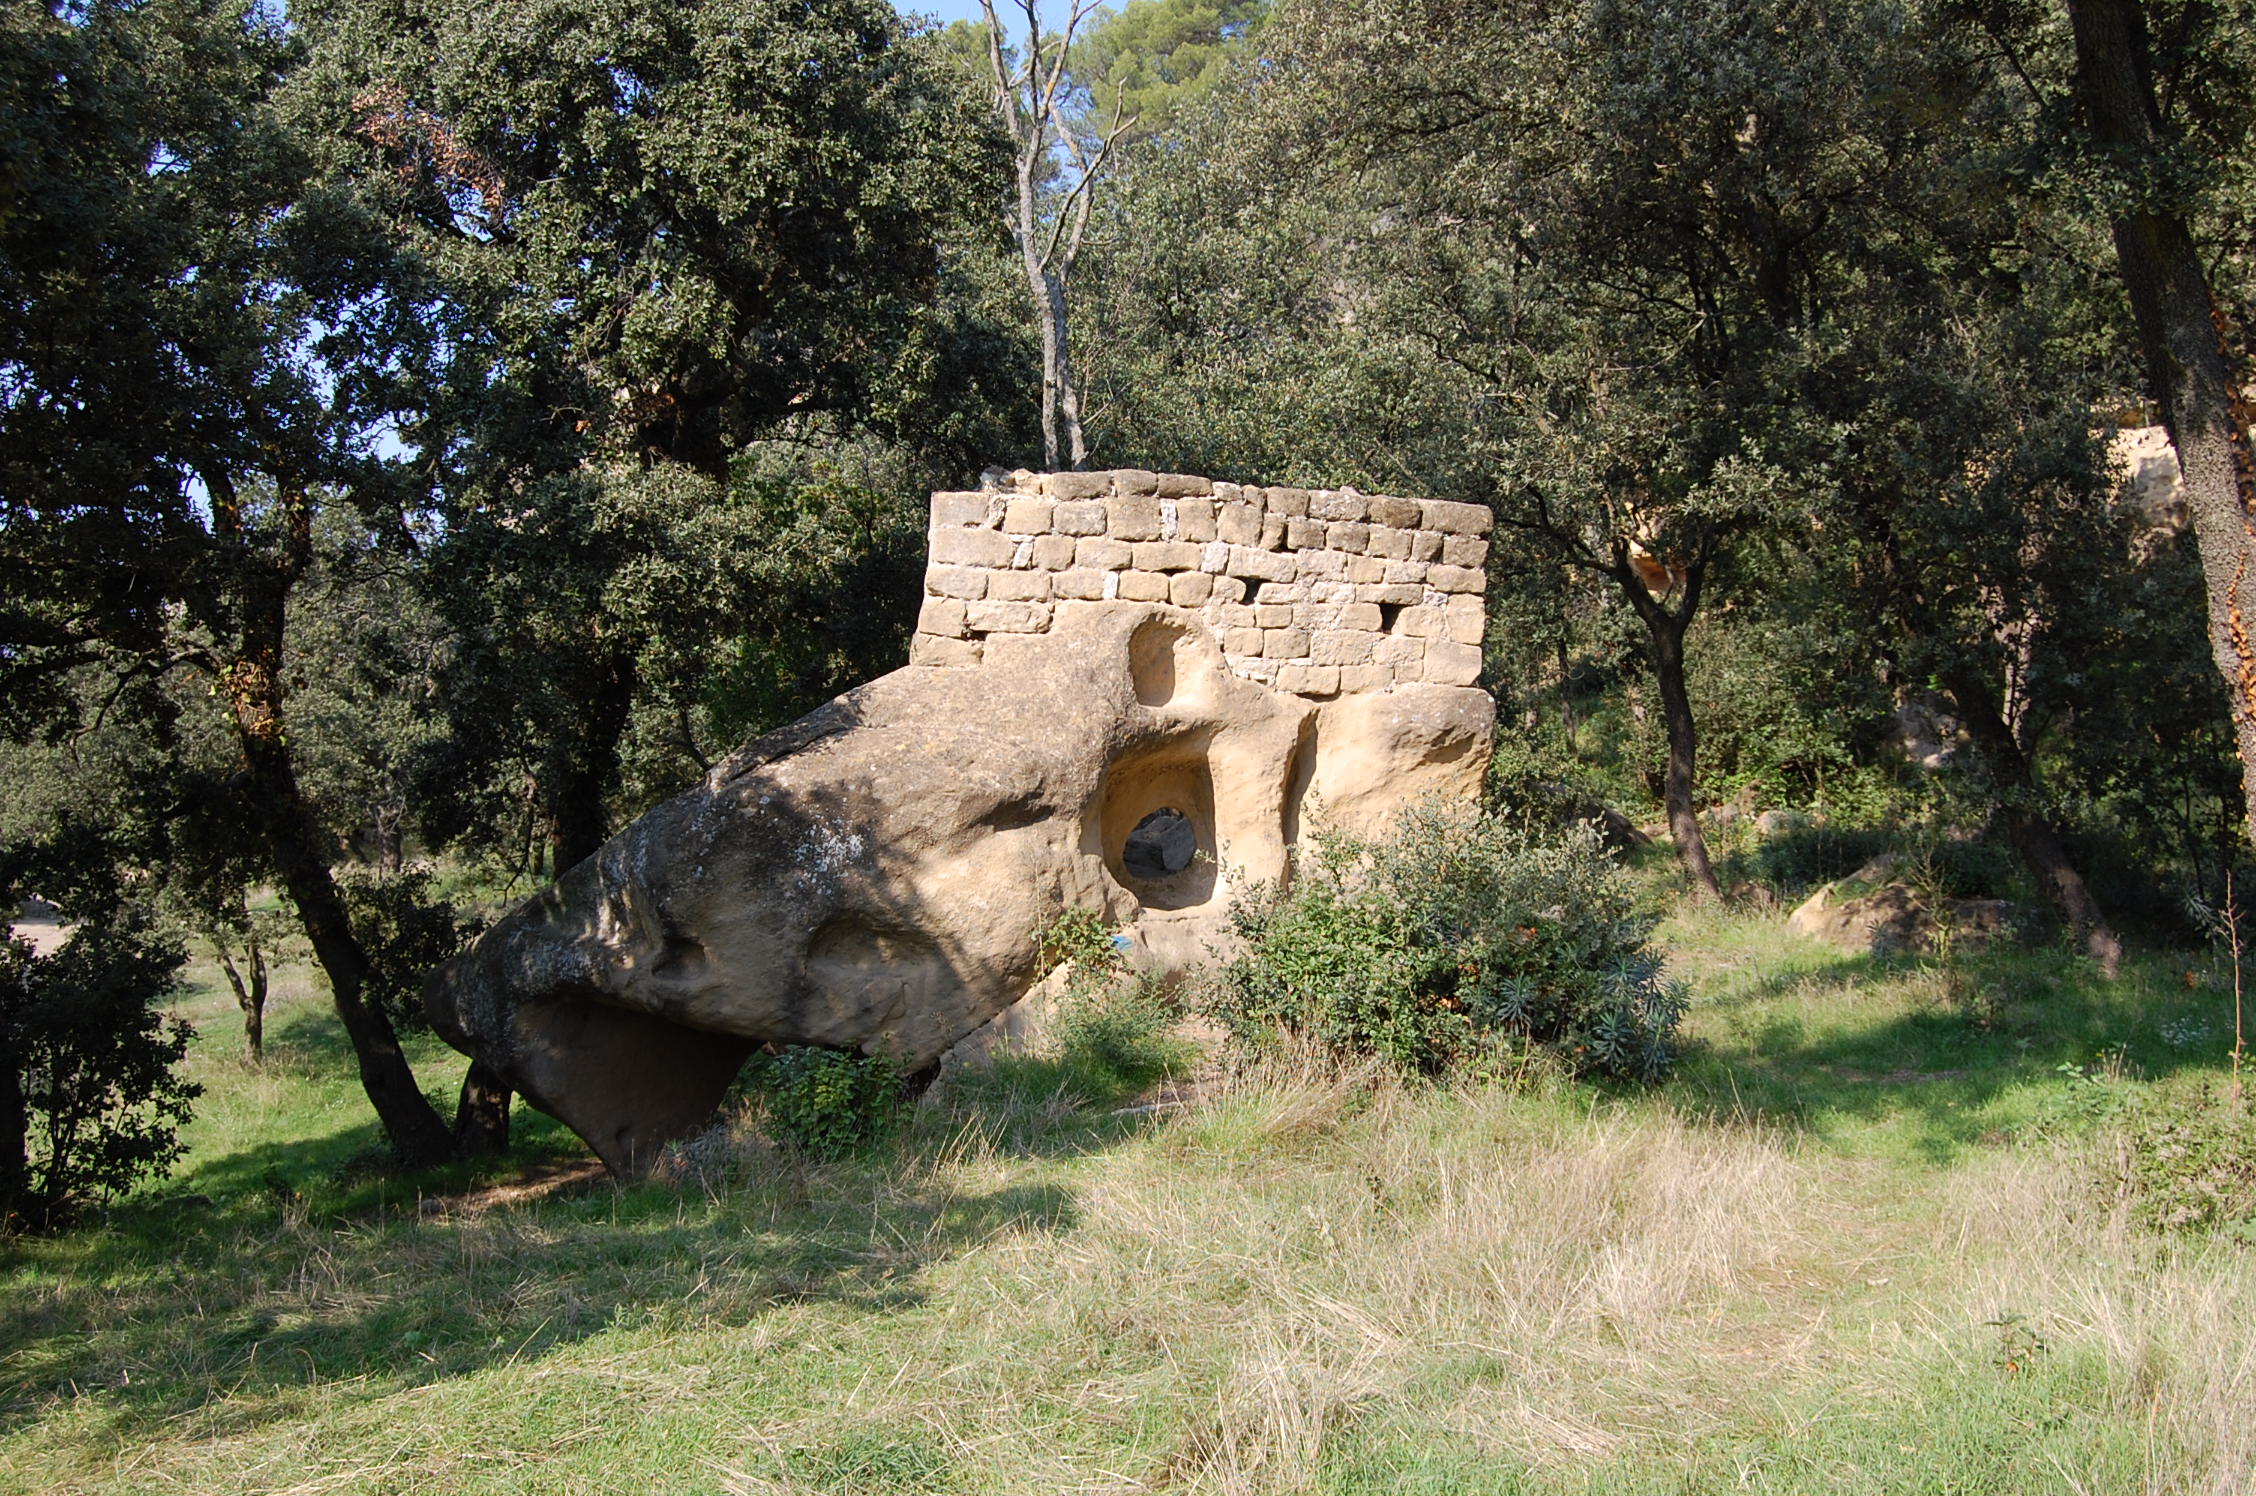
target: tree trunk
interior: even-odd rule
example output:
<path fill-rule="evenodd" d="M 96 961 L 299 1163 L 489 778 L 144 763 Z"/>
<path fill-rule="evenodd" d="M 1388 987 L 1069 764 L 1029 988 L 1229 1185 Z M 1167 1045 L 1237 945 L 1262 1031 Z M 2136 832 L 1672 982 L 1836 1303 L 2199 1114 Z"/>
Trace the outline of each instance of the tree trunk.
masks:
<path fill-rule="evenodd" d="M 29 1115 L 22 1089 L 21 1057 L 13 1053 L 0 1057 L 0 1235 L 5 1235 L 18 1225 L 17 1215 L 29 1192 L 28 1143 Z"/>
<path fill-rule="evenodd" d="M 551 807 L 553 876 L 559 876 L 593 854 L 609 837 L 608 801 L 620 760 L 620 746 L 629 724 L 637 677 L 632 663 L 613 659 L 607 666 L 594 702 L 590 702 L 581 750 L 565 780 L 556 787 Z"/>
<path fill-rule="evenodd" d="M 2250 639 L 2249 592 L 2256 584 L 2256 462 L 2251 459 L 2247 419 L 2203 265 L 2186 219 L 2169 204 L 2145 202 L 2115 219 L 2113 237 L 2153 389 L 2177 452 L 2204 569 L 2213 655 L 2227 690 L 2243 772 L 2245 832 L 2256 840 L 2256 646 Z M 2067 0 L 2075 39 L 2077 88 L 2095 140 L 2103 153 L 2134 169 L 2156 166 L 2170 144 L 2154 98 L 2140 0 Z"/>
<path fill-rule="evenodd" d="M 226 686 L 250 791 L 275 868 L 331 988 L 333 1003 L 357 1057 L 362 1084 L 398 1157 L 406 1164 L 421 1165 L 447 1158 L 452 1146 L 448 1127 L 419 1088 L 393 1027 L 380 1008 L 363 999 L 370 963 L 353 933 L 318 829 L 303 798 L 285 739 L 280 678 L 282 591 L 276 588 L 268 599 L 246 604 L 248 648 L 227 674 Z"/>
<path fill-rule="evenodd" d="M 263 1064 L 263 1014 L 268 992 L 268 968 L 255 936 L 247 937 L 245 964 L 250 968 L 247 981 L 224 943 L 214 935 L 212 943 L 243 1014 L 248 1055 L 253 1064 Z"/>
<path fill-rule="evenodd" d="M 2031 767 L 1987 683 L 1968 673 L 1955 672 L 1942 681 L 1961 720 L 1994 781 L 1995 798 L 2010 837 L 2026 868 L 2057 906 L 2107 979 L 2113 980 L 2120 966 L 2121 944 L 2067 853 L 2055 827 L 2045 814 Z"/>
<path fill-rule="evenodd" d="M 1676 618 L 1659 627 L 1649 625 L 1655 665 L 1656 687 L 1662 703 L 1668 755 L 1664 783 L 1664 801 L 1673 844 L 1697 894 L 1720 898 L 1720 887 L 1705 844 L 1694 801 L 1697 742 L 1696 726 L 1687 691 L 1683 658 L 1683 637 L 1688 620 Z"/>
<path fill-rule="evenodd" d="M 1627 541 L 1616 541 L 1610 571 L 1648 631 L 1657 689 L 1662 704 L 1667 740 L 1667 760 L 1664 778 L 1664 804 L 1675 850 L 1697 897 L 1720 898 L 1721 892 L 1701 830 L 1694 801 L 1696 777 L 1697 733 L 1684 673 L 1684 638 L 1697 611 L 1704 581 L 1706 557 L 1696 559 L 1686 567 L 1681 600 L 1674 613 L 1664 606 L 1632 568 Z"/>
<path fill-rule="evenodd" d="M 1563 635 L 1555 642 L 1559 677 L 1558 693 L 1561 718 L 1569 757 L 1579 757 L 1578 726 L 1574 710 L 1571 689 L 1571 663 L 1565 639 Z"/>
<path fill-rule="evenodd" d="M 462 1085 L 454 1127 L 454 1147 L 460 1157 L 474 1157 L 504 1153 L 509 1147 L 512 1092 L 502 1077 L 478 1060 L 473 1060 Z"/>

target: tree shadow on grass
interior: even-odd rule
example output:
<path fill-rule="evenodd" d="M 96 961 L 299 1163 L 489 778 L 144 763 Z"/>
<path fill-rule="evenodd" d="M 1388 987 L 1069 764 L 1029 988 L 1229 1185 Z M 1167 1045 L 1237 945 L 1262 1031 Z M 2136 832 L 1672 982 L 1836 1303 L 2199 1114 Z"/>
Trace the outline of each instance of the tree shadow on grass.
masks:
<path fill-rule="evenodd" d="M 2186 988 L 2179 965 L 2159 956 L 2132 957 L 2116 982 L 2103 981 L 2086 961 L 2062 953 L 2000 946 L 1943 960 L 1839 954 L 1798 962 L 1702 996 L 1712 1032 L 1691 1047 L 1670 1089 L 1681 1103 L 1825 1136 L 1845 1126 L 1894 1126 L 1917 1157 L 1945 1166 L 1973 1147 L 1995 1144 L 2030 1108 L 2009 1103 L 2008 1092 L 2054 1082 L 2067 1072 L 2113 1064 L 2129 1075 L 2157 1079 L 2221 1064 L 2224 1049 L 2172 1042 L 2167 1027 L 2231 1036 L 2230 994 Z"/>
<path fill-rule="evenodd" d="M 889 1315 L 923 1303 L 925 1270 L 1009 1233 L 1063 1233 L 1079 1220 L 1070 1191 L 1038 1180 L 967 1192 L 947 1163 L 971 1150 L 1028 1159 L 1104 1149 L 1153 1122 L 1111 1116 L 1035 1063 L 961 1086 L 946 1106 L 921 1107 L 899 1135 L 854 1157 L 823 1162 L 751 1142 L 700 1173 L 625 1185 L 606 1180 L 532 1202 L 457 1215 L 428 1205 L 461 1185 L 454 1172 L 356 1176 L 351 1161 L 372 1155 L 380 1139 L 373 1123 L 205 1161 L 164 1193 L 129 1200 L 74 1238 L 18 1245 L 0 1264 L 0 1435 L 40 1422 L 63 1399 L 98 1397 L 101 1412 L 79 1440 L 131 1442 L 165 1421 L 192 1416 L 202 1437 L 222 1437 L 295 1416 L 292 1393 L 346 1383 L 373 1397 L 538 1357 L 609 1330 L 641 1326 L 740 1327 L 792 1305 L 819 1304 L 850 1315 Z M 539 1120 L 552 1135 L 534 1151 L 585 1158 L 585 1149 L 557 1124 Z"/>

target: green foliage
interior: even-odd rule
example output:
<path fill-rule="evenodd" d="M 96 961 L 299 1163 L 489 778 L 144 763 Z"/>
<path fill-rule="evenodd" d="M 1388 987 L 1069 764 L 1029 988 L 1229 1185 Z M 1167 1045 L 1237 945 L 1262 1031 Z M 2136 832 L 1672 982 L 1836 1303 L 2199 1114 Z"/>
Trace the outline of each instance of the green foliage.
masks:
<path fill-rule="evenodd" d="M 1067 1084 L 1086 1101 L 1100 1103 L 1134 1093 L 1180 1068 L 1189 1050 L 1174 1032 L 1183 1012 L 1168 984 L 1158 974 L 1132 969 L 1126 957 L 1126 942 L 1094 908 L 1068 907 L 1035 933 L 1042 966 L 1066 970 L 1055 1016 L 1054 1047 Z"/>
<path fill-rule="evenodd" d="M 0 1233 L 58 1228 L 84 1203 L 118 1195 L 142 1180 L 163 1177 L 184 1151 L 176 1133 L 202 1088 L 174 1073 L 193 1035 L 184 1020 L 167 1020 L 155 1007 L 175 992 L 183 954 L 124 921 L 83 924 L 59 950 L 41 958 L 14 938 L 0 940 Z"/>
<path fill-rule="evenodd" d="M 339 871 L 338 881 L 354 934 L 369 962 L 363 996 L 381 1007 L 396 1027 L 412 1030 L 428 1028 L 420 997 L 425 974 L 457 953 L 482 925 L 434 890 L 434 869 L 418 864 L 389 875 L 371 869 L 351 867 Z"/>
<path fill-rule="evenodd" d="M 2210 1092 L 2173 1099 L 2156 1099 L 2134 1110 L 2126 1132 L 2126 1183 L 2146 1224 L 2163 1231 L 2219 1231 L 2256 1247 L 2256 1113 Z"/>
<path fill-rule="evenodd" d="M 1380 838 L 1328 834 L 1314 857 L 1297 866 L 1290 890 L 1260 889 L 1233 904 L 1232 917 L 1244 949 L 1221 970 L 1207 998 L 1208 1009 L 1238 1040 L 1259 1045 L 1285 1030 L 1343 1054 L 1376 1055 L 1407 1071 L 1430 1074 L 1487 1063 L 1518 1043 L 1539 1045 L 1568 1070 L 1652 1081 L 1670 1070 L 1687 989 L 1663 977 L 1661 957 L 1647 944 L 1652 922 L 1635 912 L 1627 886 L 1587 825 L 1544 839 L 1494 815 L 1430 804 L 1408 811 Z"/>
<path fill-rule="evenodd" d="M 741 1084 L 758 1099 L 768 1132 L 777 1139 L 814 1156 L 830 1157 L 849 1153 L 888 1133 L 899 1121 L 903 1100 L 901 1077 L 888 1058 L 806 1046 L 790 1046 L 749 1061 Z"/>
<path fill-rule="evenodd" d="M 1075 86 L 1087 93 L 1089 123 L 1100 136 L 1115 120 L 1134 121 L 1134 135 L 1146 137 L 1167 131 L 1181 117 L 1204 106 L 1225 85 L 1269 10 L 1269 0 L 1128 0 L 1116 13 L 1102 14 L 1075 44 L 1069 64 Z"/>

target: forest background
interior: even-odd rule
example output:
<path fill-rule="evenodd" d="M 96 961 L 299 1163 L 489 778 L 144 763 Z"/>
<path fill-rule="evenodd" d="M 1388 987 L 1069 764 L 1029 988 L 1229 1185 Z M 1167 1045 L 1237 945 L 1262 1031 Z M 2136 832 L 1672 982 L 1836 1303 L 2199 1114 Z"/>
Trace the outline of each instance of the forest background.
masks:
<path fill-rule="evenodd" d="M 68 942 L 0 944 L 0 1482 L 61 1489 L 1388 1490 L 2241 1490 L 2256 1476 L 2247 1242 L 2256 1239 L 2256 1130 L 2239 1089 L 2254 665 L 2236 601 L 2256 539 L 2239 371 L 2252 353 L 2256 31 L 2244 0 L 1378 0 L 1147 0 L 907 19 L 874 0 L 61 0 L 0 10 L 0 906 L 55 905 Z M 642 1184 L 596 1186 L 578 1143 L 428 1033 L 416 994 L 434 963 L 741 743 L 904 661 L 919 602 L 927 496 L 1004 467 L 1131 467 L 1477 502 L 1494 512 L 1483 680 L 1501 709 L 1480 845 L 1527 888 L 1443 925 L 1551 930 L 1591 1001 L 1668 1010 L 1619 1075 L 1528 1045 L 1419 1050 L 1463 1015 L 1421 991 L 1408 1064 L 1271 1050 L 1190 1071 L 1165 993 L 1088 994 L 1063 1050 L 898 1103 L 897 1078 L 855 1071 L 850 1109 L 792 1108 L 837 1056 L 776 1057 L 765 1095 Z M 1427 837 L 1312 900 L 1253 910 L 1217 1016 L 1256 1040 L 1389 963 L 1452 983 L 1462 964 L 1396 917 L 1459 897 Z M 1842 953 L 1785 932 L 1785 906 L 1896 881 L 1936 914 L 1913 953 Z M 1986 944 L 1951 921 L 1974 903 L 2007 911 Z"/>

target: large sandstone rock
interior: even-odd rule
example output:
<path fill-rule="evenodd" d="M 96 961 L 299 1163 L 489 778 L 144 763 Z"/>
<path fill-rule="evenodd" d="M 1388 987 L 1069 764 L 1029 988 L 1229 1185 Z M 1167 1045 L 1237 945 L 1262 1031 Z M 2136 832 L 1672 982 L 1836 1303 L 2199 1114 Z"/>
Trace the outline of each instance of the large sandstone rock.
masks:
<path fill-rule="evenodd" d="M 1117 598 L 1046 603 L 1041 632 L 990 631 L 976 656 L 904 668 L 856 690 L 720 763 L 698 787 L 647 814 L 433 975 L 425 999 L 438 1030 L 581 1134 L 614 1169 L 634 1170 L 707 1117 L 748 1055 L 761 1044 L 816 1044 L 884 1054 L 914 1072 L 1022 997 L 1038 978 L 1033 930 L 1065 905 L 1094 906 L 1131 935 L 1138 960 L 1179 971 L 1224 937 L 1228 894 L 1246 882 L 1279 878 L 1317 805 L 1328 822 L 1369 824 L 1421 794 L 1474 794 L 1489 757 L 1494 705 L 1479 689 L 1424 681 L 1319 698 L 1243 676 L 1195 611 Z"/>

